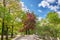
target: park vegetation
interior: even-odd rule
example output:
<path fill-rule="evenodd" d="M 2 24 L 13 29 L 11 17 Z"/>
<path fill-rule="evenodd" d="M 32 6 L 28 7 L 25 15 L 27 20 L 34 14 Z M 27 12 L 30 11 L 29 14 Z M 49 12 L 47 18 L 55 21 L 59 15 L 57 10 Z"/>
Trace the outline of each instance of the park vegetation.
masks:
<path fill-rule="evenodd" d="M 45 18 L 42 18 L 42 19 L 38 21 L 38 19 L 34 13 L 35 12 L 28 12 L 30 11 L 25 12 L 22 10 L 22 6 L 20 2 L 20 0 L 0 0 L 0 32 L 1 40 L 2 40 L 6 39 L 7 40 L 11 39 L 17 35 L 22 35 L 20 34 L 24 35 L 22 34 L 26 35 L 30 35 L 35 34 L 39 36 L 39 38 L 41 38 L 45 40 L 56 40 L 60 39 L 60 18 L 57 12 L 48 12 Z M 6 36 L 6 38 L 3 37 Z"/>

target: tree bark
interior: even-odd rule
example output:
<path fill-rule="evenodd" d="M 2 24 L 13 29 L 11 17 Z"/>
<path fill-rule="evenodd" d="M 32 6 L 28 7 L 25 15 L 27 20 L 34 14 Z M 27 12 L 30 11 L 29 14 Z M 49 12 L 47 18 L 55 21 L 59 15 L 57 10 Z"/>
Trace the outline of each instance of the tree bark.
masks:
<path fill-rule="evenodd" d="M 3 40 L 4 30 L 4 17 L 5 13 L 3 14 L 2 23 L 2 29 L 1 40 Z M 3 6 L 5 7 L 6 6 L 5 1 L 6 0 L 3 0 Z"/>
<path fill-rule="evenodd" d="M 28 30 L 28 34 L 30 34 L 30 30 L 28 28 L 27 32 Z"/>
<path fill-rule="evenodd" d="M 26 29 L 26 36 L 28 34 Z"/>
<path fill-rule="evenodd" d="M 12 27 L 11 38 L 13 38 L 13 24 Z"/>
<path fill-rule="evenodd" d="M 2 24 L 2 29 L 1 40 L 3 40 L 4 30 L 4 18 Z"/>
<path fill-rule="evenodd" d="M 6 24 L 6 40 L 8 40 L 8 28 Z"/>

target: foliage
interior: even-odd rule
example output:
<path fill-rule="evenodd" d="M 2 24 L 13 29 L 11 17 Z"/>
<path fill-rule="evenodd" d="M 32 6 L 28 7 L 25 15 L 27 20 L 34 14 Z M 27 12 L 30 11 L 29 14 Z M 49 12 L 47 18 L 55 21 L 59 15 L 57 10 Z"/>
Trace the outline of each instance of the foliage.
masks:
<path fill-rule="evenodd" d="M 34 13 L 26 12 L 26 13 L 24 11 L 21 10 L 21 8 L 22 7 L 21 4 L 19 3 L 19 0 L 5 0 L 5 2 L 6 3 L 5 6 L 3 6 L 4 5 L 2 0 L 0 1 L 0 36 L 2 31 L 1 30 L 2 30 L 2 27 L 3 25 L 2 24 L 4 22 L 4 34 L 6 34 L 6 32 L 7 30 L 6 30 L 6 27 L 8 27 L 8 34 L 11 35 L 12 33 L 16 35 L 16 34 L 19 34 L 22 33 L 22 32 L 26 34 L 33 34 L 34 33 L 42 37 L 43 36 L 46 37 L 47 35 L 48 37 L 54 37 L 54 38 L 60 37 L 60 19 L 57 12 L 49 12 L 47 14 L 46 17 L 41 20 L 41 21 L 38 21 L 36 20 L 36 16 L 34 15 Z M 3 19 L 5 20 L 3 21 Z M 52 39 L 55 40 L 55 39 Z M 7 25 L 7 26 L 6 25 Z M 19 31 L 20 31 L 20 32 Z M 19 33 L 18 32 L 19 32 Z"/>
<path fill-rule="evenodd" d="M 49 12 L 46 17 L 47 18 L 40 20 L 42 21 L 37 21 L 36 26 L 36 32 L 35 33 L 39 35 L 41 36 L 39 37 L 45 36 L 43 37 L 49 36 L 46 38 L 51 37 L 54 37 L 54 39 L 51 40 L 58 40 L 55 38 L 59 37 L 60 37 L 60 20 L 59 22 L 60 19 L 57 13 L 55 12 Z M 46 39 L 46 40 L 47 40 L 48 39 Z"/>
<path fill-rule="evenodd" d="M 28 32 L 26 31 L 30 32 L 29 31 L 34 29 L 36 21 L 35 23 L 35 19 L 36 19 L 34 15 L 34 14 L 27 12 L 26 15 L 25 21 L 24 19 L 22 20 L 23 26 L 23 28 L 19 31 L 25 31 Z"/>

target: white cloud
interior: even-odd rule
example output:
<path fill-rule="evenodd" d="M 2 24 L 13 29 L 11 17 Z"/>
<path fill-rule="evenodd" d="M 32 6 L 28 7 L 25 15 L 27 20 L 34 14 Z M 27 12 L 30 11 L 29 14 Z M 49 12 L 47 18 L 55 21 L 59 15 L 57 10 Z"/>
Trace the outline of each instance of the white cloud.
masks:
<path fill-rule="evenodd" d="M 37 17 L 38 21 L 41 21 L 42 19 L 42 17 Z"/>
<path fill-rule="evenodd" d="M 38 12 L 42 12 L 42 10 L 38 10 Z"/>
<path fill-rule="evenodd" d="M 60 5 L 60 0 L 58 0 L 58 5 Z"/>
<path fill-rule="evenodd" d="M 57 0 L 44 0 L 50 3 L 53 3 Z"/>
<path fill-rule="evenodd" d="M 42 2 L 37 5 L 40 7 L 44 7 L 42 8 L 46 7 L 50 9 L 50 10 L 57 11 L 58 8 L 59 10 L 59 6 L 57 5 L 54 6 L 49 4 L 52 3 L 56 2 L 56 0 L 42 0 L 44 1 L 40 1 Z M 60 0 L 59 1 L 58 3 L 60 4 Z"/>
<path fill-rule="evenodd" d="M 24 2 L 19 2 L 23 5 L 21 6 L 24 7 Z"/>
<path fill-rule="evenodd" d="M 47 8 L 50 8 L 50 10 L 57 11 L 57 9 L 60 7 L 56 6 L 53 6 L 51 5 Z"/>
<path fill-rule="evenodd" d="M 24 2 L 20 2 L 22 5 L 22 10 L 26 12 L 27 11 L 30 9 L 26 8 L 28 7 L 24 5 Z"/>
<path fill-rule="evenodd" d="M 45 1 L 40 1 L 42 2 L 38 4 L 39 8 L 40 6 L 44 7 L 49 6 L 49 3 Z"/>
<path fill-rule="evenodd" d="M 26 6 L 21 8 L 23 9 L 22 10 L 26 12 L 27 11 L 29 10 Z"/>

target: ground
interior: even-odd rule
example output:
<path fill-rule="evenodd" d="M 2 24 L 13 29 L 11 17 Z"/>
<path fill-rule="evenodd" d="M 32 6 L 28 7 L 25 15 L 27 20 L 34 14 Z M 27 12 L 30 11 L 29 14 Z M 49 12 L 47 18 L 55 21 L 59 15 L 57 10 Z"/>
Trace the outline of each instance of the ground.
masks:
<path fill-rule="evenodd" d="M 11 40 L 42 40 L 40 39 L 39 38 L 37 35 L 27 35 L 19 36 L 19 35 L 15 38 Z"/>

